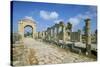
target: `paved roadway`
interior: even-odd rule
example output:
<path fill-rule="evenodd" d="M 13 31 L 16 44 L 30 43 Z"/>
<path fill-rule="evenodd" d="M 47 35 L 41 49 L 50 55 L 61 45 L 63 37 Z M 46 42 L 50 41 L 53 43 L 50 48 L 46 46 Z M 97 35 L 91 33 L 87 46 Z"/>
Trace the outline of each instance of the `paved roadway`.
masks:
<path fill-rule="evenodd" d="M 73 53 L 67 50 L 65 50 L 56 46 L 56 45 L 46 43 L 39 41 L 37 41 L 33 39 L 29 38 L 25 38 L 24 41 L 24 43 L 25 47 L 29 48 L 35 53 L 34 56 L 38 61 L 38 64 L 55 64 L 66 63 L 81 62 L 95 61 L 95 59 L 90 58 L 80 55 Z"/>

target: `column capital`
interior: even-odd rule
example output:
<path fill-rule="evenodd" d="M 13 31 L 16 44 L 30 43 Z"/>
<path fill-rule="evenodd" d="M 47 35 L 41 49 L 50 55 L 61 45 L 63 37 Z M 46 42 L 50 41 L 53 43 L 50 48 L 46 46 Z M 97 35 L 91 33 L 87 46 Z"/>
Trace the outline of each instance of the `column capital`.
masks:
<path fill-rule="evenodd" d="M 84 20 L 86 21 L 84 22 L 90 21 L 92 19 L 88 18 Z"/>

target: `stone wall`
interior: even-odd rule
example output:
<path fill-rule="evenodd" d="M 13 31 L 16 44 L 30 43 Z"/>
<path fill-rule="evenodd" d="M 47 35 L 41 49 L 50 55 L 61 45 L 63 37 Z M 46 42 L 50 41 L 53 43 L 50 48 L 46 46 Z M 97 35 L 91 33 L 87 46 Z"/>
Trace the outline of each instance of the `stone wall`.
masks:
<path fill-rule="evenodd" d="M 80 42 L 81 42 L 81 33 L 77 32 L 71 32 L 71 41 Z"/>

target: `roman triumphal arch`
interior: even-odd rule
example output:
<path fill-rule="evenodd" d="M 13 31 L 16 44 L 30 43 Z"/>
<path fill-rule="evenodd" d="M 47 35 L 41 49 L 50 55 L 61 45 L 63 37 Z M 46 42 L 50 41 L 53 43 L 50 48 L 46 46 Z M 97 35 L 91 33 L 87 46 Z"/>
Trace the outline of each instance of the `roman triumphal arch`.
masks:
<path fill-rule="evenodd" d="M 30 26 L 32 29 L 32 37 L 35 38 L 36 32 L 36 25 L 35 21 L 28 19 L 23 19 L 19 21 L 18 26 L 18 32 L 21 36 L 23 40 L 25 38 L 24 35 L 24 31 L 25 27 Z"/>

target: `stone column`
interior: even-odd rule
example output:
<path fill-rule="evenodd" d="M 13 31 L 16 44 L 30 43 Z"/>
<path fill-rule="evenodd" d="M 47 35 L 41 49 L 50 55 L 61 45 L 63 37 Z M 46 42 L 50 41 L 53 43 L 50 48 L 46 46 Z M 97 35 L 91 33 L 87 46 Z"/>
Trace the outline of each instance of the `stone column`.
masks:
<path fill-rule="evenodd" d="M 23 22 L 21 21 L 19 21 L 18 28 L 18 33 L 21 37 L 22 42 L 24 38 L 24 33 Z"/>
<path fill-rule="evenodd" d="M 59 24 L 56 24 L 56 40 L 58 43 L 59 37 L 59 32 L 58 34 L 59 30 Z"/>
<path fill-rule="evenodd" d="M 47 40 L 50 40 L 50 28 L 48 26 L 47 31 Z"/>
<path fill-rule="evenodd" d="M 90 19 L 88 17 L 85 21 L 86 27 L 86 31 L 85 29 L 86 33 L 86 53 L 87 55 L 91 55 L 91 37 L 90 24 Z"/>
<path fill-rule="evenodd" d="M 55 30 L 56 28 L 55 33 L 56 33 L 55 36 L 57 42 L 58 37 L 57 39 L 58 33 L 58 24 L 55 24 Z"/>
<path fill-rule="evenodd" d="M 49 28 L 48 33 L 49 40 L 51 40 L 51 28 Z"/>
<path fill-rule="evenodd" d="M 41 33 L 41 39 L 43 39 L 43 30 Z"/>
<path fill-rule="evenodd" d="M 56 31 L 58 36 L 59 25 L 57 24 L 56 26 L 57 30 Z"/>
<path fill-rule="evenodd" d="M 78 33 L 78 41 L 81 42 L 82 40 L 81 30 L 79 28 Z"/>
<path fill-rule="evenodd" d="M 49 32 L 50 40 L 52 35 L 52 33 L 51 35 L 52 31 L 52 28 L 50 28 Z"/>
<path fill-rule="evenodd" d="M 36 31 L 36 24 L 31 26 L 33 27 L 33 38 L 35 39 L 37 34 Z"/>
<path fill-rule="evenodd" d="M 47 37 L 47 31 L 45 31 L 45 41 Z"/>
<path fill-rule="evenodd" d="M 70 40 L 69 39 L 69 37 L 72 37 L 68 35 L 68 31 L 69 32 L 67 28 L 67 25 L 65 25 L 65 31 L 66 41 Z"/>
<path fill-rule="evenodd" d="M 63 41 L 65 42 L 66 37 L 65 36 L 66 32 L 65 31 L 65 25 L 63 23 L 62 27 L 62 31 Z"/>
<path fill-rule="evenodd" d="M 46 40 L 48 40 L 48 27 L 47 29 L 47 33 L 46 37 L 47 35 Z"/>
<path fill-rule="evenodd" d="M 35 34 L 34 29 L 32 29 L 32 38 L 36 38 L 34 36 L 36 35 L 34 34 L 34 32 Z"/>
<path fill-rule="evenodd" d="M 57 29 L 55 24 L 54 27 L 54 41 L 56 41 L 57 32 L 56 31 Z"/>
<path fill-rule="evenodd" d="M 38 37 L 37 36 L 38 40 L 40 35 L 39 34 L 41 32 L 38 32 Z"/>
<path fill-rule="evenodd" d="M 55 35 L 54 31 L 55 33 L 54 29 L 55 30 L 54 26 L 52 27 L 53 31 L 53 41 L 54 39 Z"/>
<path fill-rule="evenodd" d="M 54 38 L 54 26 L 52 26 L 51 29 L 51 40 L 55 39 Z"/>
<path fill-rule="evenodd" d="M 61 34 L 62 32 L 62 39 L 64 43 L 65 41 L 65 26 L 63 22 L 60 22 L 60 25 L 62 29 Z"/>
<path fill-rule="evenodd" d="M 44 35 L 45 33 L 45 39 L 44 37 L 45 41 L 47 37 L 47 31 L 45 29 Z"/>

